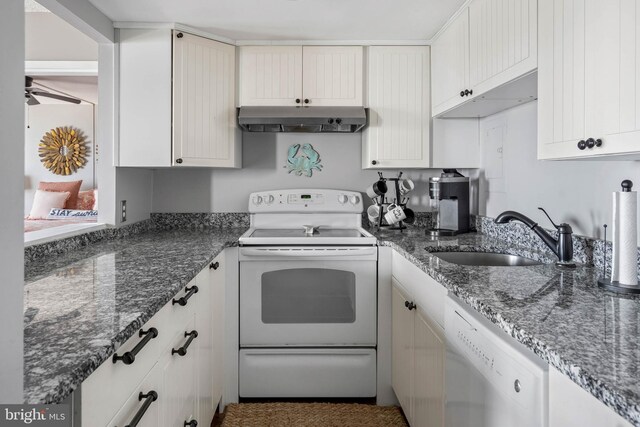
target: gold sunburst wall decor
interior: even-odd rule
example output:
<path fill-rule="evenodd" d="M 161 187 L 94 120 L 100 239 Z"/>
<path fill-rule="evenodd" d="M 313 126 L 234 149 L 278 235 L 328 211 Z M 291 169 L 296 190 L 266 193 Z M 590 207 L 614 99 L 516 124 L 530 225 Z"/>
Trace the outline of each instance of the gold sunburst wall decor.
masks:
<path fill-rule="evenodd" d="M 54 128 L 44 134 L 39 145 L 39 156 L 44 166 L 53 173 L 59 175 L 71 175 L 84 166 L 87 162 L 87 150 L 86 137 L 79 129 L 68 126 Z"/>

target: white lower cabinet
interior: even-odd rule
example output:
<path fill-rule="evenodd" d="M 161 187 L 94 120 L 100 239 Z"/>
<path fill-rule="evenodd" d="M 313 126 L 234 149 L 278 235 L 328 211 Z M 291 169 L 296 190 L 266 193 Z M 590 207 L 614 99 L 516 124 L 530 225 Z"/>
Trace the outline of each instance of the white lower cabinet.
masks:
<path fill-rule="evenodd" d="M 423 310 L 416 305 L 415 299 L 409 296 L 398 281 L 393 277 L 392 282 L 392 385 L 407 419 L 412 427 L 427 427 L 444 426 L 444 401 L 445 397 L 444 378 L 445 344 L 441 327 L 434 323 Z"/>
<path fill-rule="evenodd" d="M 393 252 L 392 261 L 392 386 L 411 427 L 444 427 L 445 381 L 445 371 L 444 306 L 447 290 L 398 253 Z"/>
<path fill-rule="evenodd" d="M 195 417 L 196 413 L 196 375 L 200 374 L 197 370 L 197 355 L 198 341 L 202 336 L 202 331 L 196 330 L 195 319 L 192 315 L 175 335 L 170 345 L 164 350 L 158 363 L 161 377 L 161 384 L 159 392 L 162 396 L 162 421 L 165 426 L 182 426 L 194 419 L 200 423 Z"/>
<path fill-rule="evenodd" d="M 162 425 L 163 420 L 161 407 L 165 399 L 161 389 L 162 378 L 159 366 L 155 365 L 154 367 L 128 397 L 123 405 L 108 425 L 120 427 L 132 424 L 134 419 L 139 419 L 138 427 L 158 427 Z M 84 425 L 93 425 L 94 419 L 84 417 L 83 421 Z"/>
<path fill-rule="evenodd" d="M 224 256 L 218 256 L 213 262 L 196 277 L 196 283 L 201 294 L 198 303 L 196 313 L 196 324 L 199 334 L 198 339 L 197 364 L 197 387 L 198 391 L 197 420 L 205 425 L 209 425 L 222 396 L 223 382 L 223 359 L 222 359 L 224 340 Z"/>
<path fill-rule="evenodd" d="M 549 368 L 549 427 L 598 427 L 602 426 L 613 427 L 629 427 L 632 425 L 597 399 L 572 381 L 566 376 L 554 368 Z"/>
<path fill-rule="evenodd" d="M 133 424 L 133 420 L 138 420 L 138 426 L 168 427 L 190 425 L 209 426 L 222 396 L 224 368 L 222 361 L 222 348 L 224 341 L 224 251 L 154 316 L 132 337 L 117 349 L 116 355 L 125 356 L 125 360 L 108 359 L 81 384 L 81 409 L 83 425 L 91 426 L 120 427 Z"/>
<path fill-rule="evenodd" d="M 444 426 L 444 392 L 445 344 L 442 332 L 438 326 L 434 325 L 422 311 L 418 309 L 415 314 L 414 323 L 414 375 L 413 402 L 413 426 Z"/>
<path fill-rule="evenodd" d="M 413 313 L 405 308 L 405 303 L 409 298 L 401 291 L 397 281 L 393 278 L 392 287 L 392 386 L 408 420 L 412 423 L 412 388 L 413 342 L 414 328 Z"/>

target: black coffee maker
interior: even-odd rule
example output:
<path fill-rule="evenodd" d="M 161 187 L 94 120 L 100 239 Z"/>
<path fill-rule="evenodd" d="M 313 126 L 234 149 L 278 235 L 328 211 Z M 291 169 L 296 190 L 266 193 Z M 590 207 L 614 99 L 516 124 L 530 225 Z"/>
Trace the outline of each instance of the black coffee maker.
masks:
<path fill-rule="evenodd" d="M 468 232 L 470 220 L 470 182 L 468 177 L 465 177 L 455 169 L 444 169 L 440 177 L 431 177 L 429 180 L 429 189 L 430 203 L 434 217 L 433 228 L 427 229 L 426 234 L 433 236 L 451 236 Z"/>

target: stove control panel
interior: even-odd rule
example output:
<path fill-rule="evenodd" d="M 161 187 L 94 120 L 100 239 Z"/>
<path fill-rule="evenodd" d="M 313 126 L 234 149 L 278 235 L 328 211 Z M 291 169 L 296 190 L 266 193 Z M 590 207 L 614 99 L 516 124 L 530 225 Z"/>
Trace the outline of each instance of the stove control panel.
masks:
<path fill-rule="evenodd" d="M 361 194 L 357 192 L 341 190 L 315 189 L 276 190 L 252 193 L 249 198 L 249 212 L 254 213 L 301 212 L 321 212 L 344 213 L 361 213 L 363 210 L 363 206 Z"/>

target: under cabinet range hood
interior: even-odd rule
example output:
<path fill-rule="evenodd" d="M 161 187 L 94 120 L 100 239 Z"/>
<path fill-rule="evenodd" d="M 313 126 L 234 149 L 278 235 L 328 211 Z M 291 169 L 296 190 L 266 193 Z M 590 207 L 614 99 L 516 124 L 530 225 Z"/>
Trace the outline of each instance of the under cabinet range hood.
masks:
<path fill-rule="evenodd" d="M 250 132 L 292 132 L 315 133 L 353 133 L 358 132 L 367 124 L 367 115 L 364 107 L 301 107 L 263 106 L 247 106 L 239 108 L 238 122 L 242 130 Z"/>

